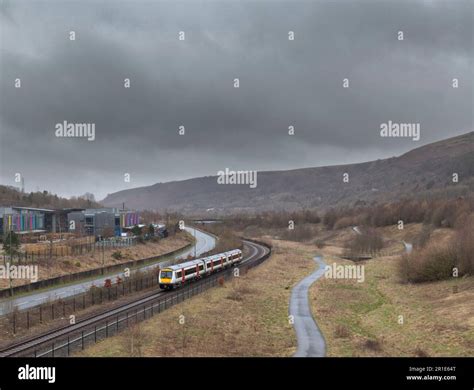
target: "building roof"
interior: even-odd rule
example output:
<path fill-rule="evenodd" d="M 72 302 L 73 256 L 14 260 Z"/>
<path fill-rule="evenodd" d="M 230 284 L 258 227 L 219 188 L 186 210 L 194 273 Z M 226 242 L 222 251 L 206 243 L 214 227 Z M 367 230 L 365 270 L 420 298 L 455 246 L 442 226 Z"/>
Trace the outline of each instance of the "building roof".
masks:
<path fill-rule="evenodd" d="M 7 208 L 25 210 L 35 211 L 48 212 L 55 212 L 55 210 L 53 209 L 37 208 L 21 206 L 0 206 L 0 208 L 4 208 L 5 209 Z"/>

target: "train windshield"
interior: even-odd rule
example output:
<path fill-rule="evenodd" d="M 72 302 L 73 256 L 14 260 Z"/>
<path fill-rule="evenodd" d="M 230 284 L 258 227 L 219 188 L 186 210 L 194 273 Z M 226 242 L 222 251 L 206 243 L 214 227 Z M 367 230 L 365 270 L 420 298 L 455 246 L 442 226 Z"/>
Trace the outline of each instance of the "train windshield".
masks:
<path fill-rule="evenodd" d="M 165 271 L 161 271 L 161 278 L 167 278 L 171 279 L 172 277 L 172 271 L 168 271 L 164 270 Z"/>

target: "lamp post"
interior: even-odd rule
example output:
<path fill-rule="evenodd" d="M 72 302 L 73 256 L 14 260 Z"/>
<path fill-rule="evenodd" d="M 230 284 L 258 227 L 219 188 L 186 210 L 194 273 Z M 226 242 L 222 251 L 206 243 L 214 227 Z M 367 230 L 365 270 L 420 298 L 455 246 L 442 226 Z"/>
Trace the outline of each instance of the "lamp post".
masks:
<path fill-rule="evenodd" d="M 9 264 L 13 263 L 12 262 L 12 236 L 13 226 L 11 225 L 8 227 L 10 228 L 9 237 L 10 244 L 9 248 L 10 256 Z M 9 281 L 10 297 L 13 297 L 13 290 L 11 274 L 10 267 L 8 267 L 9 269 Z"/>
<path fill-rule="evenodd" d="M 195 226 L 193 231 L 194 233 L 194 257 L 196 260 L 197 254 L 197 247 L 196 232 L 196 228 Z"/>

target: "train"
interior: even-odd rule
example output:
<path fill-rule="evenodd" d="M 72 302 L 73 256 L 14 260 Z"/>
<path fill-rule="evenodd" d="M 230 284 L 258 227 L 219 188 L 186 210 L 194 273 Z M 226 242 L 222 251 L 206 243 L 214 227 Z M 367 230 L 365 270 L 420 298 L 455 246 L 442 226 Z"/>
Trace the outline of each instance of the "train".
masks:
<path fill-rule="evenodd" d="M 159 288 L 165 290 L 171 290 L 174 288 L 179 287 L 190 281 L 196 280 L 222 270 L 237 265 L 242 259 L 242 252 L 239 248 L 229 251 L 202 258 L 188 261 L 182 263 L 169 266 L 159 270 Z"/>

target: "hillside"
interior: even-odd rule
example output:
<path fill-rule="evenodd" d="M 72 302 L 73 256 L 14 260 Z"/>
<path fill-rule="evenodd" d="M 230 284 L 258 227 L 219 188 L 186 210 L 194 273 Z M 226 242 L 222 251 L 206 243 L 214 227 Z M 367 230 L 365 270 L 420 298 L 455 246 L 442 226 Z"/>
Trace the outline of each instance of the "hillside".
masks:
<path fill-rule="evenodd" d="M 100 207 L 100 204 L 89 198 L 89 200 L 86 196 L 80 197 L 73 197 L 69 199 L 59 197 L 55 194 L 52 194 L 46 191 L 40 192 L 41 191 L 36 192 L 24 193 L 13 187 L 2 185 L 0 185 L 0 206 L 19 206 L 28 207 L 49 208 L 53 209 L 60 208 L 73 208 L 77 207 L 84 208 L 89 208 Z"/>
<path fill-rule="evenodd" d="M 258 172 L 258 186 L 253 189 L 246 185 L 218 185 L 216 176 L 203 177 L 180 181 L 160 183 L 145 187 L 131 189 L 109 194 L 101 203 L 107 206 L 120 206 L 124 201 L 130 208 L 176 211 L 199 214 L 211 209 L 213 214 L 223 214 L 235 212 L 252 212 L 256 210 L 285 210 L 346 205 L 394 200 L 409 196 L 461 196 L 473 191 L 474 185 L 474 131 L 460 136 L 419 147 L 401 156 L 362 163 L 281 171 Z M 452 183 L 452 177 L 454 172 L 459 174 L 459 183 Z M 343 173 L 349 173 L 349 183 L 343 183 Z"/>

